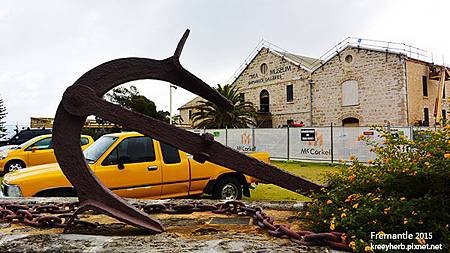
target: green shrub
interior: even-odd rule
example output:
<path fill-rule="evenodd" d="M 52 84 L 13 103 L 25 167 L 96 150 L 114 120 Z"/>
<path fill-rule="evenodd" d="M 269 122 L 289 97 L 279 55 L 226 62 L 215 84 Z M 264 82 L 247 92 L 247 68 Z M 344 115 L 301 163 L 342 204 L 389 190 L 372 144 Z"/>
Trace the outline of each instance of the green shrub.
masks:
<path fill-rule="evenodd" d="M 332 230 L 346 232 L 346 237 L 351 247 L 358 251 L 370 251 L 370 243 L 378 244 L 401 243 L 437 244 L 441 243 L 448 250 L 450 242 L 449 226 L 450 218 L 450 126 L 434 131 L 422 130 L 417 135 L 422 137 L 415 140 L 409 140 L 402 136 L 394 136 L 384 129 L 377 129 L 386 140 L 379 144 L 365 137 L 361 137 L 371 146 L 377 157 L 374 161 L 369 161 L 369 165 L 363 165 L 354 158 L 351 165 L 344 166 L 340 172 L 329 176 L 329 187 L 313 195 L 313 201 L 305 215 L 312 220 L 311 226 L 313 231 L 328 231 Z M 420 232 L 432 232 L 432 239 L 396 240 L 374 240 L 370 238 L 371 232 L 392 234 L 403 233 L 407 231 L 411 233 Z"/>

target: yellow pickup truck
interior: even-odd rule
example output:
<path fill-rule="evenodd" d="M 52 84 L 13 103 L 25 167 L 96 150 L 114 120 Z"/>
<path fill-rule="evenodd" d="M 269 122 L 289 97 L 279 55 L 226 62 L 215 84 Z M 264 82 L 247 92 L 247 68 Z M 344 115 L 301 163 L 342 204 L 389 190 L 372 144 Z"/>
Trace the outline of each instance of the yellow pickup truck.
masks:
<path fill-rule="evenodd" d="M 202 164 L 195 161 L 186 153 L 171 146 L 135 132 L 126 132 L 106 135 L 102 136 L 83 152 L 88 164 L 95 174 L 107 187 L 120 196 L 134 198 L 150 198 L 154 199 L 197 196 L 207 193 L 218 199 L 240 199 L 243 195 L 250 196 L 249 186 L 258 181 L 254 178 L 212 163 L 206 162 Z M 18 197 L 23 196 L 29 197 L 34 196 L 40 197 L 59 196 L 77 196 L 75 191 L 60 169 L 57 163 L 31 167 L 6 174 L 2 183 L 2 192 L 4 196 Z M 265 152 L 257 152 L 249 155 L 265 162 L 269 163 L 269 154 Z"/>
<path fill-rule="evenodd" d="M 53 151 L 52 134 L 45 134 L 33 138 L 19 145 L 13 146 L 9 146 L 8 149 L 0 152 L 0 174 L 2 174 L 32 166 L 51 163 L 56 163 L 56 158 Z M 92 137 L 87 135 L 80 135 L 80 144 L 83 151 L 88 147 L 93 144 L 94 141 Z"/>

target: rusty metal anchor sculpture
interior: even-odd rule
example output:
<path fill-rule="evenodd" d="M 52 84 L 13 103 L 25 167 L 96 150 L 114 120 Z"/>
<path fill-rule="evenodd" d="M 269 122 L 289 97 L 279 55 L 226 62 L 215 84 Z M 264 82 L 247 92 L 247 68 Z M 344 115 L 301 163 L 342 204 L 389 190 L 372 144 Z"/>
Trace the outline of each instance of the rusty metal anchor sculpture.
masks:
<path fill-rule="evenodd" d="M 152 233 L 159 233 L 164 231 L 163 225 L 157 220 L 153 219 L 143 212 L 130 205 L 103 185 L 90 169 L 79 146 L 79 138 L 82 128 L 87 116 L 95 115 L 109 121 L 137 131 L 178 148 L 193 155 L 195 160 L 201 162 L 209 161 L 263 180 L 296 192 L 304 192 L 321 188 L 322 186 L 300 177 L 295 176 L 289 173 L 240 153 L 215 141 L 212 135 L 206 134 L 201 136 L 168 124 L 150 117 L 131 111 L 110 103 L 102 99 L 103 95 L 114 87 L 130 81 L 144 79 L 155 79 L 169 82 L 200 96 L 224 108 L 232 108 L 232 104 L 214 89 L 181 66 L 179 59 L 182 50 L 189 33 L 188 29 L 180 41 L 173 56 L 163 60 L 158 60 L 142 58 L 126 58 L 113 60 L 102 64 L 92 69 L 79 78 L 75 83 L 66 90 L 58 107 L 54 121 L 53 136 L 54 148 L 57 160 L 64 174 L 74 187 L 79 197 L 79 207 L 70 220 L 66 229 L 71 225 L 77 214 L 86 210 L 95 210 L 134 226 L 146 229 Z"/>

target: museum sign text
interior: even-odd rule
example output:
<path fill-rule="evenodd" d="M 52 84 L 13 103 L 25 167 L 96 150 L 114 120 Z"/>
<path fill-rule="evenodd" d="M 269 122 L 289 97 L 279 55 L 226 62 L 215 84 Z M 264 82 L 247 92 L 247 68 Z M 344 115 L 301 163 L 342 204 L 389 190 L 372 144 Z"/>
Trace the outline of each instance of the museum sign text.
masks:
<path fill-rule="evenodd" d="M 250 82 L 249 80 L 249 85 L 261 83 L 282 79 L 283 77 L 283 73 L 293 70 L 291 66 L 282 66 L 272 69 L 269 70 L 268 76 L 262 76 L 262 77 L 256 73 L 250 74 L 249 76 Z"/>

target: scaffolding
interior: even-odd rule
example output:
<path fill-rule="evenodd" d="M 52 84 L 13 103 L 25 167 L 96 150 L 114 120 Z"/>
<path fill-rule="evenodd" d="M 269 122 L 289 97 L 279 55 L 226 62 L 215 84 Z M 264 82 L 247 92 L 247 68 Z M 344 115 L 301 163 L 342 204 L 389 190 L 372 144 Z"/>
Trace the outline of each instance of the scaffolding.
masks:
<path fill-rule="evenodd" d="M 434 111 L 435 125 L 440 125 L 443 116 L 443 112 L 441 115 L 442 109 L 442 101 L 444 97 L 445 89 L 445 81 L 446 81 L 450 80 L 450 72 L 448 68 L 444 66 L 441 66 L 433 65 L 430 67 L 429 78 L 431 80 L 437 80 L 438 82 L 435 103 L 434 107 Z"/>

